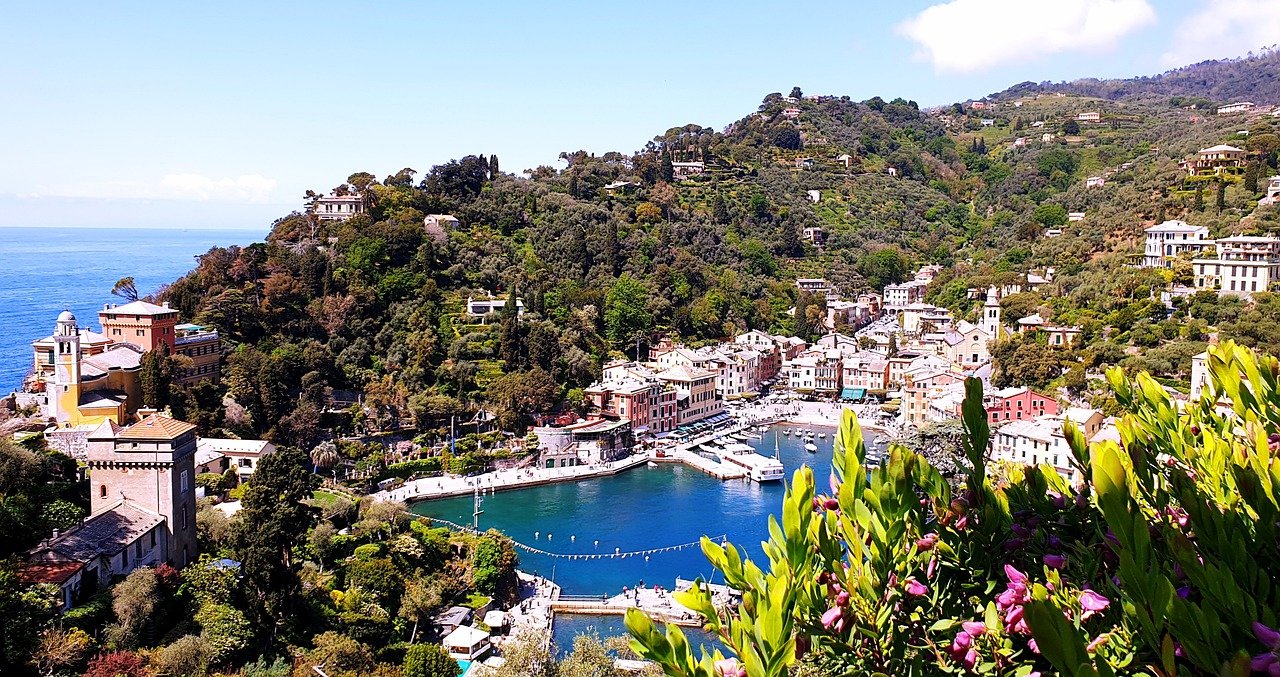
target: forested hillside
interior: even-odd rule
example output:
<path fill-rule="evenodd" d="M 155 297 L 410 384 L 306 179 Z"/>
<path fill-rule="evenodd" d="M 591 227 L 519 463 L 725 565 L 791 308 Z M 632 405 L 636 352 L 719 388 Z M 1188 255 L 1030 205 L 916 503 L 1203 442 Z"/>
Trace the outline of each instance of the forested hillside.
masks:
<path fill-rule="evenodd" d="M 222 383 L 173 392 L 175 414 L 211 431 L 267 437 L 308 449 L 319 440 L 321 426 L 378 431 L 413 425 L 430 437 L 444 432 L 451 416 L 486 410 L 506 429 L 520 429 L 533 413 L 582 406 L 582 388 L 598 377 L 601 363 L 671 334 L 689 343 L 710 342 L 752 327 L 812 338 L 822 333 L 823 300 L 798 293 L 795 277 L 826 277 L 848 295 L 901 280 L 918 264 L 948 265 L 928 298 L 972 318 L 977 304 L 966 291 L 1054 268 L 1053 293 L 1014 296 L 1009 309 L 1026 314 L 1037 310 L 1086 326 L 1088 340 L 1078 352 L 1060 354 L 1048 370 L 1132 358 L 1161 347 L 1175 351 L 1156 372 L 1181 374 L 1207 327 L 1167 317 L 1157 299 L 1169 272 L 1129 268 L 1144 226 L 1179 217 L 1221 233 L 1266 231 L 1278 225 L 1274 207 L 1255 208 L 1277 160 L 1276 118 L 1197 116 L 1170 98 L 1117 102 L 1080 96 L 1025 96 L 1020 105 L 921 111 L 913 101 L 804 96 L 798 89 L 766 96 L 758 108 L 719 131 L 694 125 L 670 128 L 633 153 L 564 152 L 556 166 L 541 166 L 522 178 L 503 171 L 497 156 L 480 154 L 384 177 L 355 172 L 334 190 L 362 195 L 368 212 L 344 222 L 321 221 L 304 209 L 278 219 L 265 243 L 210 250 L 195 270 L 158 294 L 198 322 L 219 328 L 232 345 Z M 1251 150 L 1249 173 L 1218 184 L 1188 181 L 1176 162 L 1199 148 L 1228 141 Z M 514 306 L 484 319 L 465 315 L 466 298 L 492 294 L 522 297 L 526 313 L 518 318 Z M 362 392 L 364 406 L 342 415 L 329 406 L 333 392 Z M 453 214 L 457 228 L 423 227 L 428 214 Z M 1243 78 L 1268 57 L 1221 65 Z M 1101 123 L 1074 120 L 1081 111 L 1100 111 Z M 1085 188 L 1089 176 L 1105 176 L 1105 187 Z M 824 232 L 815 242 L 804 237 L 815 226 Z M 1068 222 L 1068 212 L 1086 212 L 1084 220 Z"/>
<path fill-rule="evenodd" d="M 1164 98 L 1177 97 L 1198 100 L 1211 108 L 1216 103 L 1228 103 L 1245 100 L 1272 104 L 1280 102 L 1280 52 L 1273 47 L 1243 58 L 1206 61 L 1176 69 L 1158 75 L 1121 79 L 1099 79 L 1089 78 L 1061 83 L 1021 83 L 992 97 L 999 99 L 1043 93 L 1058 92 L 1116 100 L 1153 97 Z"/>

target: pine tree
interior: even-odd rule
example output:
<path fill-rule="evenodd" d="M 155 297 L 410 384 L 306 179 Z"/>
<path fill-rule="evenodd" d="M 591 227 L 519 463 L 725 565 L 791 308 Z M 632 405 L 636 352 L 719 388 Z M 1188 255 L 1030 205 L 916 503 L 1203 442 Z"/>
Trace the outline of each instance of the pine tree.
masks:
<path fill-rule="evenodd" d="M 516 304 L 517 292 L 514 286 L 510 291 L 507 299 L 500 314 L 500 356 L 505 364 L 504 369 L 508 372 L 518 371 L 523 368 L 523 357 L 521 329 L 519 319 L 518 308 Z"/>
<path fill-rule="evenodd" d="M 663 153 L 659 172 L 661 180 L 670 183 L 674 180 L 674 171 L 670 155 Z"/>
<path fill-rule="evenodd" d="M 793 257 L 803 256 L 803 247 L 794 224 L 784 222 L 782 225 L 781 242 L 781 253 L 786 256 Z"/>
<path fill-rule="evenodd" d="M 712 217 L 714 223 L 721 224 L 727 224 L 730 217 L 727 205 L 721 194 L 717 192 L 712 199 Z"/>

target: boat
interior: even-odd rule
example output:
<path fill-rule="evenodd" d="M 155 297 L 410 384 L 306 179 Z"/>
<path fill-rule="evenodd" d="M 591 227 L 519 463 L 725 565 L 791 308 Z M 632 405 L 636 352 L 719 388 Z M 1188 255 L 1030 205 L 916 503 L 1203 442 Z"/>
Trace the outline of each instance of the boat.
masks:
<path fill-rule="evenodd" d="M 647 467 L 652 468 L 657 468 L 658 464 L 657 463 L 653 461 L 649 461 L 648 463 L 647 461 Z"/>
<path fill-rule="evenodd" d="M 790 436 L 791 434 L 791 430 L 789 429 L 783 429 L 783 434 Z"/>
<path fill-rule="evenodd" d="M 810 442 L 806 442 L 804 446 L 805 450 L 810 453 L 816 453 L 818 449 L 814 443 Z"/>
<path fill-rule="evenodd" d="M 724 461 L 737 465 L 747 470 L 748 476 L 751 480 L 759 483 L 782 480 L 784 476 L 784 468 L 780 461 L 751 452 L 747 453 L 735 454 L 724 457 Z"/>
<path fill-rule="evenodd" d="M 820 432 L 817 434 L 818 438 L 825 439 L 826 436 L 824 432 Z"/>

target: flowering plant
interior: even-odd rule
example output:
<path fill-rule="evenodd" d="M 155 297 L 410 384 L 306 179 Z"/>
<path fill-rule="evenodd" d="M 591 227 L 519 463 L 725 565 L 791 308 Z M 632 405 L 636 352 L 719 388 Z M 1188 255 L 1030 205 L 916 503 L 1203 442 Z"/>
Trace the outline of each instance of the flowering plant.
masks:
<path fill-rule="evenodd" d="M 1280 674 L 1280 460 L 1280 362 L 1226 342 L 1209 352 L 1210 383 L 1200 400 L 1180 406 L 1146 373 L 1129 380 L 1118 368 L 1107 373 L 1110 386 L 1126 413 L 1117 425 L 1120 440 L 1089 443 L 1071 422 L 1062 429 L 1076 467 L 1089 482 L 1074 487 L 1051 467 L 991 467 L 985 458 L 990 436 L 979 380 L 970 379 L 964 404 L 963 480 L 955 490 L 924 457 L 894 443 L 880 466 L 867 467 L 862 433 L 855 416 L 847 410 L 837 435 L 832 476 L 821 494 L 809 467 L 794 472 L 778 518 L 771 517 L 761 565 L 737 546 L 702 540 L 703 553 L 743 597 L 737 608 L 717 608 L 700 586 L 676 595 L 678 601 L 701 614 L 732 655 L 693 650 L 678 627 L 658 628 L 638 609 L 625 618 L 634 649 L 672 674 L 690 677 L 781 677 L 801 660 L 828 674 L 928 674 L 1073 675 Z"/>

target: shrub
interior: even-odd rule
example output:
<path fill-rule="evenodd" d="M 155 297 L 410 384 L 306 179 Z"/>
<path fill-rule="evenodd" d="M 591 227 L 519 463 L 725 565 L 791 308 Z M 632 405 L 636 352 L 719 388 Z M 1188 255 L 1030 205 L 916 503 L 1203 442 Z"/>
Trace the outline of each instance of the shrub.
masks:
<path fill-rule="evenodd" d="M 461 668 L 457 661 L 450 657 L 442 646 L 433 644 L 418 644 L 410 647 L 406 653 L 402 668 L 403 677 L 457 677 L 461 672 Z"/>
<path fill-rule="evenodd" d="M 354 558 L 359 561 L 367 561 L 378 557 L 384 554 L 385 550 L 384 546 L 380 543 L 368 543 L 356 547 L 353 554 Z"/>
<path fill-rule="evenodd" d="M 132 652 L 124 651 L 117 651 L 98 655 L 91 659 L 83 677 L 150 677 L 152 673 L 146 667 L 141 657 Z"/>
<path fill-rule="evenodd" d="M 1209 351 L 1211 382 L 1200 399 L 1181 407 L 1145 372 L 1130 380 L 1118 367 L 1106 373 L 1116 401 L 1126 412 L 1118 424 L 1120 443 L 1106 439 L 1090 445 L 1072 423 L 1063 425 L 1072 468 L 1085 480 L 1074 487 L 1053 468 L 1009 466 L 998 479 L 985 458 L 990 436 L 978 380 L 969 379 L 963 410 L 963 484 L 954 491 L 922 456 L 895 444 L 880 467 L 866 468 L 861 429 L 848 411 L 837 436 L 830 492 L 818 493 L 810 468 L 798 469 L 784 497 L 780 521 L 772 520 L 763 568 L 745 557 L 740 547 L 703 540 L 703 553 L 744 598 L 736 610 L 717 609 L 701 588 L 675 594 L 678 602 L 699 612 L 736 657 L 726 659 L 719 650 L 695 658 L 677 626 L 660 633 L 642 612 L 630 609 L 625 620 L 637 652 L 675 674 L 703 677 L 744 672 L 755 677 L 785 676 L 801 654 L 823 674 L 939 674 L 943 673 L 1108 675 L 1125 674 L 1247 674 L 1252 664 L 1264 672 L 1280 664 L 1280 562 L 1277 543 L 1280 515 L 1280 362 L 1227 342 Z"/>
<path fill-rule="evenodd" d="M 152 659 L 161 673 L 173 677 L 193 677 L 206 674 L 206 670 L 212 654 L 210 647 L 202 638 L 194 635 L 187 635 L 154 653 Z"/>

